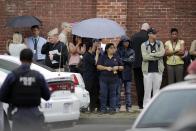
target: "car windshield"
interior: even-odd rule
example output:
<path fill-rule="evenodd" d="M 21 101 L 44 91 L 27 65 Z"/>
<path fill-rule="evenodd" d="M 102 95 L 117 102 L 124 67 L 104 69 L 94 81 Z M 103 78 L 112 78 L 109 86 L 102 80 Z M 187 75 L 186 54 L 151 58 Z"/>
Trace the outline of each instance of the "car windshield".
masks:
<path fill-rule="evenodd" d="M 166 91 L 159 95 L 156 99 L 147 110 L 144 115 L 139 122 L 139 124 L 135 127 L 138 128 L 144 128 L 163 127 L 168 127 L 176 121 L 181 114 L 185 112 L 191 108 L 195 108 L 196 106 L 196 90 L 192 89 L 186 90 L 180 90 Z"/>
<path fill-rule="evenodd" d="M 39 66 L 48 70 L 52 72 L 55 72 L 55 70 L 45 65 L 37 63 L 38 62 L 32 62 L 35 64 Z"/>
<path fill-rule="evenodd" d="M 14 63 L 6 60 L 0 59 L 0 68 L 5 69 L 3 70 L 11 71 L 19 67 L 19 64 Z"/>

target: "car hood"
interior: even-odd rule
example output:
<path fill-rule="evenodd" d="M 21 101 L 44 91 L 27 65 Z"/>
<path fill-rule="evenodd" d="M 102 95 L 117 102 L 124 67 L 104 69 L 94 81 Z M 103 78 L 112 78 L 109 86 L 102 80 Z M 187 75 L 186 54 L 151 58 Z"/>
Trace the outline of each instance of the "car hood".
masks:
<path fill-rule="evenodd" d="M 135 129 L 125 130 L 128 131 L 169 131 L 167 129 L 163 128 L 137 128 L 139 129 Z"/>

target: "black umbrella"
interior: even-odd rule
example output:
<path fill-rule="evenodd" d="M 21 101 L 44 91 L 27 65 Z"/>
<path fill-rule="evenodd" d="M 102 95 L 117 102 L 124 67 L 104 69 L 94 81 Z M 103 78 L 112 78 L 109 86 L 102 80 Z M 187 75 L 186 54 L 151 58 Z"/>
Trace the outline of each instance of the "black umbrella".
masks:
<path fill-rule="evenodd" d="M 7 23 L 6 26 L 15 28 L 30 27 L 36 25 L 41 25 L 42 22 L 37 18 L 34 16 L 18 16 L 16 17 L 10 18 Z"/>

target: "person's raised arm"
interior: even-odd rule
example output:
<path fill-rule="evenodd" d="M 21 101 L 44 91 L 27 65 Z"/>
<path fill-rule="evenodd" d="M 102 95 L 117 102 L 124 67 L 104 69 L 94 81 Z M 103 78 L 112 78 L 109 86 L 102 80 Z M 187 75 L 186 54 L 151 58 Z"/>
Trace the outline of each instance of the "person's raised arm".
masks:
<path fill-rule="evenodd" d="M 76 54 L 77 53 L 77 49 L 76 45 L 75 47 L 73 43 L 69 43 L 69 52 L 72 54 Z"/>

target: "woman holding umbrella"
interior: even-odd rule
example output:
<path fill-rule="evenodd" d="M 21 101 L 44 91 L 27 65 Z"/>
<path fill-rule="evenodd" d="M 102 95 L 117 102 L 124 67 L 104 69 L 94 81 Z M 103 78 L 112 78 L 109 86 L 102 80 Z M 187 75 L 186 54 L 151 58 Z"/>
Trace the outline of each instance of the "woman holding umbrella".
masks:
<path fill-rule="evenodd" d="M 106 107 L 108 99 L 108 93 L 109 95 L 109 106 L 110 110 L 109 110 L 111 114 L 115 113 L 116 103 L 116 89 L 118 85 L 118 72 L 123 70 L 122 62 L 121 62 L 119 58 L 115 55 L 116 51 L 115 47 L 113 43 L 108 43 L 106 46 L 104 55 L 101 56 L 98 61 L 97 68 L 100 72 L 99 80 L 100 82 L 100 102 L 101 108 L 100 106 L 101 113 L 106 113 L 107 111 L 107 107 Z"/>

